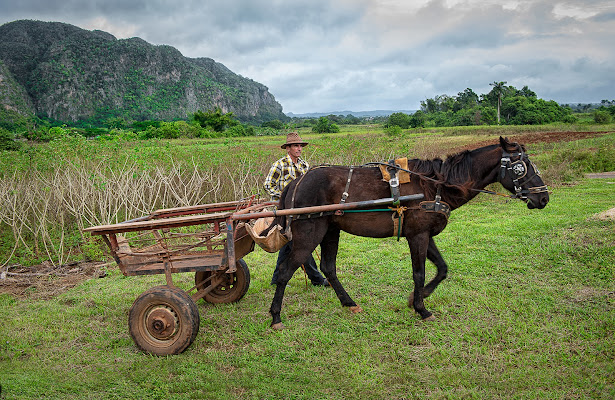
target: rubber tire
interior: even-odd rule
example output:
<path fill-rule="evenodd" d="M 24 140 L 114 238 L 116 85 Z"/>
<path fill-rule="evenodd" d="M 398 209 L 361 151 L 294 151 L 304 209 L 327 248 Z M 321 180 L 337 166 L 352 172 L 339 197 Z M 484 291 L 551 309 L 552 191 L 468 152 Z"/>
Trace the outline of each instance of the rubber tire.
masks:
<path fill-rule="evenodd" d="M 200 322 L 199 312 L 195 303 L 186 292 L 178 288 L 165 285 L 161 285 L 148 290 L 140 295 L 133 304 L 129 312 L 128 322 L 130 334 L 139 349 L 154 355 L 171 355 L 181 353 L 191 345 L 198 333 Z M 148 325 L 148 318 L 154 310 L 167 316 L 174 316 L 174 323 L 176 327 L 173 332 L 163 337 L 155 337 L 155 331 L 153 325 L 155 319 L 151 317 Z"/>
<path fill-rule="evenodd" d="M 195 284 L 198 285 L 203 281 L 207 279 L 214 273 L 222 275 L 227 281 L 221 284 L 204 296 L 204 301 L 215 304 L 226 303 L 231 303 L 239 301 L 248 291 L 250 284 L 250 273 L 247 265 L 243 259 L 239 259 L 236 263 L 237 272 L 228 274 L 224 271 L 200 271 L 195 273 Z M 206 283 L 201 289 L 208 287 L 211 283 Z"/>

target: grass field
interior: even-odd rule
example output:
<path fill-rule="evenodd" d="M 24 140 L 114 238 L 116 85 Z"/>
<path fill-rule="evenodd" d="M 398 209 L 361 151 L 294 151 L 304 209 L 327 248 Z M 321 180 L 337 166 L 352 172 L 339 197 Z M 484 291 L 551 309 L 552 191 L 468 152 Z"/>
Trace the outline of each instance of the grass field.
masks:
<path fill-rule="evenodd" d="M 164 277 L 124 277 L 114 264 L 108 267 L 106 278 L 88 280 L 48 300 L 0 295 L 3 318 L 0 328 L 0 399 L 514 399 L 611 399 L 615 397 L 615 230 L 614 220 L 601 220 L 596 215 L 615 206 L 615 183 L 606 179 L 582 179 L 578 172 L 613 156 L 600 155 L 600 150 L 613 146 L 613 133 L 600 139 L 558 144 L 537 144 L 529 148 L 534 160 L 553 177 L 572 176 L 552 187 L 551 201 L 544 210 L 530 210 L 521 202 L 482 195 L 452 214 L 448 227 L 435 239 L 450 267 L 449 276 L 425 303 L 438 319 L 425 323 L 405 304 L 412 287 L 410 256 L 406 240 L 361 238 L 342 234 L 337 275 L 364 312 L 354 315 L 340 305 L 332 289 L 307 286 L 305 276 L 298 272 L 287 287 L 281 316 L 287 329 L 280 332 L 271 330 L 268 310 L 275 290 L 269 284 L 277 256 L 258 249 L 245 258 L 251 273 L 251 287 L 239 303 L 215 305 L 199 302 L 200 332 L 191 347 L 178 356 L 156 357 L 139 352 L 128 333 L 127 314 L 135 298 L 145 290 L 164 283 Z M 321 146 L 328 138 L 313 137 L 312 162 L 359 149 L 358 158 L 374 159 L 389 151 L 398 154 L 411 150 L 392 140 L 389 149 L 361 141 L 335 140 L 335 145 Z M 435 135 L 451 148 L 476 141 L 475 136 Z M 419 134 L 403 138 L 414 144 L 414 151 L 435 152 Z M 180 274 L 180 284 L 186 288 L 192 285 L 194 274 Z M 553 163 L 571 164 L 574 168 L 553 167 Z M 435 267 L 428 265 L 428 276 L 435 274 Z"/>
<path fill-rule="evenodd" d="M 215 306 L 199 302 L 202 329 L 191 347 L 180 356 L 154 357 L 139 352 L 128 335 L 126 317 L 133 300 L 143 291 L 164 281 L 159 277 L 124 278 L 114 266 L 106 278 L 90 280 L 49 301 L 26 301 L 7 296 L 0 297 L 4 317 L 0 330 L 0 350 L 2 399 L 228 399 L 277 399 L 543 398 L 548 399 L 615 398 L 615 251 L 614 221 L 600 221 L 594 215 L 613 206 L 613 184 L 605 180 L 583 180 L 577 185 L 554 189 L 549 206 L 542 211 L 530 211 L 520 202 L 507 202 L 484 196 L 454 212 L 448 228 L 437 238 L 441 249 L 451 268 L 448 278 L 426 303 L 438 320 L 425 324 L 405 303 L 412 285 L 408 245 L 393 238 L 380 240 L 343 236 L 338 263 L 340 278 L 365 312 L 354 316 L 342 308 L 331 289 L 306 287 L 305 278 L 299 273 L 291 280 L 283 308 L 283 320 L 288 329 L 278 333 L 269 329 L 268 308 L 274 292 L 269 283 L 275 256 L 258 249 L 246 257 L 253 279 L 247 295 L 237 304 Z M 193 275 L 182 278 L 188 286 Z"/>

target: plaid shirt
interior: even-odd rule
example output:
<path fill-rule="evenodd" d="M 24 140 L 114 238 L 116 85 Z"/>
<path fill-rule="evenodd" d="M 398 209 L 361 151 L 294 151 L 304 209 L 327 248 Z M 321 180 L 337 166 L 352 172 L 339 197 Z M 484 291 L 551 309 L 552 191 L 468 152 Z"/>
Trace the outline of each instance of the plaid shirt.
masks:
<path fill-rule="evenodd" d="M 300 175 L 305 173 L 309 168 L 309 164 L 299 157 L 297 164 L 293 164 L 291 157 L 288 155 L 276 161 L 272 166 L 265 180 L 264 185 L 266 192 L 270 195 L 272 200 L 276 201 L 280 199 L 281 194 L 283 190 L 289 183 Z"/>

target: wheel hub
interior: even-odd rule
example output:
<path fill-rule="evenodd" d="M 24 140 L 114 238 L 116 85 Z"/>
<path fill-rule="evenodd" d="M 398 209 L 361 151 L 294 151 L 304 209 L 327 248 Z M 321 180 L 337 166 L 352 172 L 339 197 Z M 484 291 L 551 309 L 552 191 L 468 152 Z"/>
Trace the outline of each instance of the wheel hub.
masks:
<path fill-rule="evenodd" d="M 170 307 L 164 306 L 157 306 L 148 313 L 146 317 L 146 323 L 145 325 L 150 335 L 159 340 L 165 340 L 170 338 L 176 334 L 179 326 L 179 321 L 177 315 Z"/>

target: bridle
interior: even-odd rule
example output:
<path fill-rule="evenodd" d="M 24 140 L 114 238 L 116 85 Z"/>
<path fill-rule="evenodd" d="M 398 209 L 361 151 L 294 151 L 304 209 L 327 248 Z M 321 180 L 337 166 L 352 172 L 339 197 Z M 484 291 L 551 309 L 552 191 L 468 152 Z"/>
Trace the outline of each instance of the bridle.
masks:
<path fill-rule="evenodd" d="M 527 201 L 529 194 L 534 194 L 548 192 L 548 189 L 546 185 L 534 187 L 530 187 L 524 190 L 522 186 L 536 176 L 540 177 L 540 173 L 535 164 L 531 162 L 522 149 L 518 152 L 514 153 L 509 153 L 505 150 L 503 150 L 502 157 L 500 161 L 500 172 L 498 181 L 501 183 L 504 178 L 508 175 L 511 179 L 514 185 L 515 195 L 510 197 Z M 527 178 L 528 167 L 524 159 L 533 166 L 534 174 Z M 512 161 L 512 157 L 519 157 L 517 161 Z"/>

